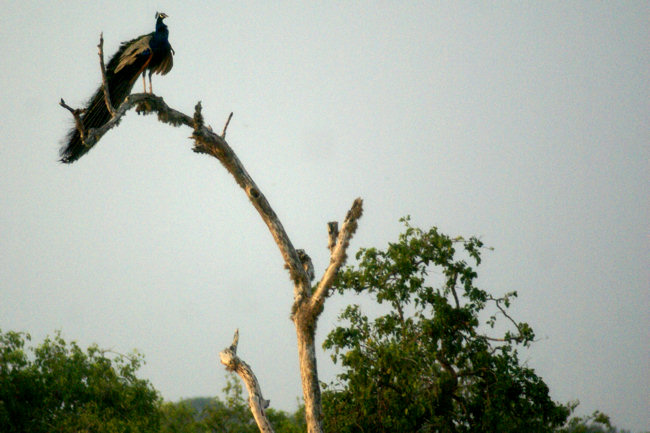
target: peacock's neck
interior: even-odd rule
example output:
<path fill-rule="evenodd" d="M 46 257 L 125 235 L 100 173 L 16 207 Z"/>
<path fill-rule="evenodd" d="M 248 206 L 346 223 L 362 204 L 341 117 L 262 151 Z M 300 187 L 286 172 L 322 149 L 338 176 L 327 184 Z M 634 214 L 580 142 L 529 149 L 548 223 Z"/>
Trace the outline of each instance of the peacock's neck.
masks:
<path fill-rule="evenodd" d="M 168 37 L 169 33 L 168 27 L 163 22 L 162 18 L 158 18 L 156 24 L 156 35 L 160 37 L 165 39 Z"/>

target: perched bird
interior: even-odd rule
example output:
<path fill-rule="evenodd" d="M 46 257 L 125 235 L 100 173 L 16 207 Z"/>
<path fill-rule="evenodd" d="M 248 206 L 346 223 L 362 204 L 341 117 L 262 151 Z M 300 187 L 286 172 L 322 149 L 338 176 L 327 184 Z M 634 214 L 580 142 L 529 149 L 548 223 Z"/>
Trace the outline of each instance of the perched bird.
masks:
<path fill-rule="evenodd" d="M 174 51 L 168 40 L 169 31 L 163 20 L 168 16 L 163 13 L 156 13 L 156 26 L 155 31 L 121 44 L 119 50 L 115 53 L 106 66 L 106 79 L 112 105 L 116 108 L 121 104 L 130 93 L 133 86 L 138 77 L 142 73 L 144 92 L 146 93 L 145 75 L 148 70 L 149 78 L 149 92 L 152 93 L 151 77 L 152 73 L 166 74 L 173 68 L 173 57 Z M 84 130 L 101 127 L 111 119 L 111 115 L 106 106 L 103 87 L 100 86 L 88 103 L 80 119 Z M 64 144 L 60 151 L 61 163 L 73 163 L 90 149 L 82 141 L 79 131 L 76 127 L 70 131 Z"/>

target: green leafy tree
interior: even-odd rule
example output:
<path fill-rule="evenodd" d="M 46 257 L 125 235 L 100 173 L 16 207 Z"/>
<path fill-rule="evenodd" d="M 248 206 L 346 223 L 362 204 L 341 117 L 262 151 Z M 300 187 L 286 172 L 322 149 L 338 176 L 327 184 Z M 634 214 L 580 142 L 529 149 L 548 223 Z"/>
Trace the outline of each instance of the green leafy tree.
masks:
<path fill-rule="evenodd" d="M 367 316 L 358 305 L 349 305 L 340 316 L 341 324 L 328 335 L 323 347 L 333 352 L 332 358 L 344 367 L 338 382 L 326 388 L 324 395 L 325 425 L 329 432 L 550 432 L 565 423 L 571 409 L 551 401 L 548 387 L 534 371 L 520 362 L 516 347 L 529 347 L 535 336 L 528 324 L 513 320 L 507 311 L 515 292 L 496 297 L 475 286 L 477 275 L 474 267 L 481 263 L 482 242 L 476 238 L 452 238 L 433 228 L 426 231 L 409 226 L 408 218 L 404 218 L 405 232 L 384 251 L 373 248 L 362 248 L 357 254 L 358 266 L 345 268 L 335 284 L 339 292 L 367 293 L 378 303 L 390 307 L 388 312 L 373 319 Z"/>
<path fill-rule="evenodd" d="M 30 334 L 11 332 L 0 333 L 0 431 L 8 433 L 19 432 L 157 432 L 159 427 L 159 397 L 148 381 L 139 379 L 134 375 L 143 362 L 141 355 L 126 356 L 116 355 L 109 359 L 107 352 L 91 345 L 85 353 L 73 342 L 68 345 L 58 333 L 53 339 L 47 338 L 39 347 L 26 349 L 25 342 L 30 340 Z"/>
<path fill-rule="evenodd" d="M 573 417 L 561 428 L 557 430 L 557 433 L 632 433 L 627 430 L 620 430 L 611 424 L 609 416 L 597 410 L 590 415 L 579 417 Z M 576 400 L 575 402 L 570 403 L 570 407 L 573 411 L 579 404 Z"/>

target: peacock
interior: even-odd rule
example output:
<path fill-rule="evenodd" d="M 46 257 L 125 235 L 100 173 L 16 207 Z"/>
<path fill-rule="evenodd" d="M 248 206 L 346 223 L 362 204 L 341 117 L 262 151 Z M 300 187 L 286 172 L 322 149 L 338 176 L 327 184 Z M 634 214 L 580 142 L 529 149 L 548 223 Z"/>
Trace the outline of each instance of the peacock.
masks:
<path fill-rule="evenodd" d="M 168 40 L 169 30 L 163 20 L 168 17 L 165 13 L 156 13 L 156 24 L 155 31 L 121 44 L 119 49 L 111 58 L 106 66 L 106 80 L 112 105 L 116 108 L 121 104 L 130 93 L 137 78 L 142 74 L 144 91 L 146 93 L 146 84 L 145 75 L 148 70 L 149 82 L 149 93 L 152 93 L 151 75 L 155 73 L 165 75 L 172 69 L 174 51 Z M 80 119 L 84 130 L 101 127 L 111 119 L 111 115 L 106 105 L 103 87 L 100 86 L 88 103 Z M 60 151 L 61 163 L 73 163 L 91 149 L 82 140 L 79 130 L 75 127 L 71 129 Z"/>

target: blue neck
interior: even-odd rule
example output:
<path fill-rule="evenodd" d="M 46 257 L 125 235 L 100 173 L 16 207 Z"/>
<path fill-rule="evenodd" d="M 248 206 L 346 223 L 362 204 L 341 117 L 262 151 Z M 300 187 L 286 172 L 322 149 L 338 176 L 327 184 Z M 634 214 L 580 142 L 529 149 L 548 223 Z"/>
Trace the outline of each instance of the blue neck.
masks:
<path fill-rule="evenodd" d="M 169 33 L 168 28 L 163 22 L 163 18 L 159 17 L 156 22 L 156 33 L 159 34 L 164 35 L 162 36 L 167 37 Z"/>

